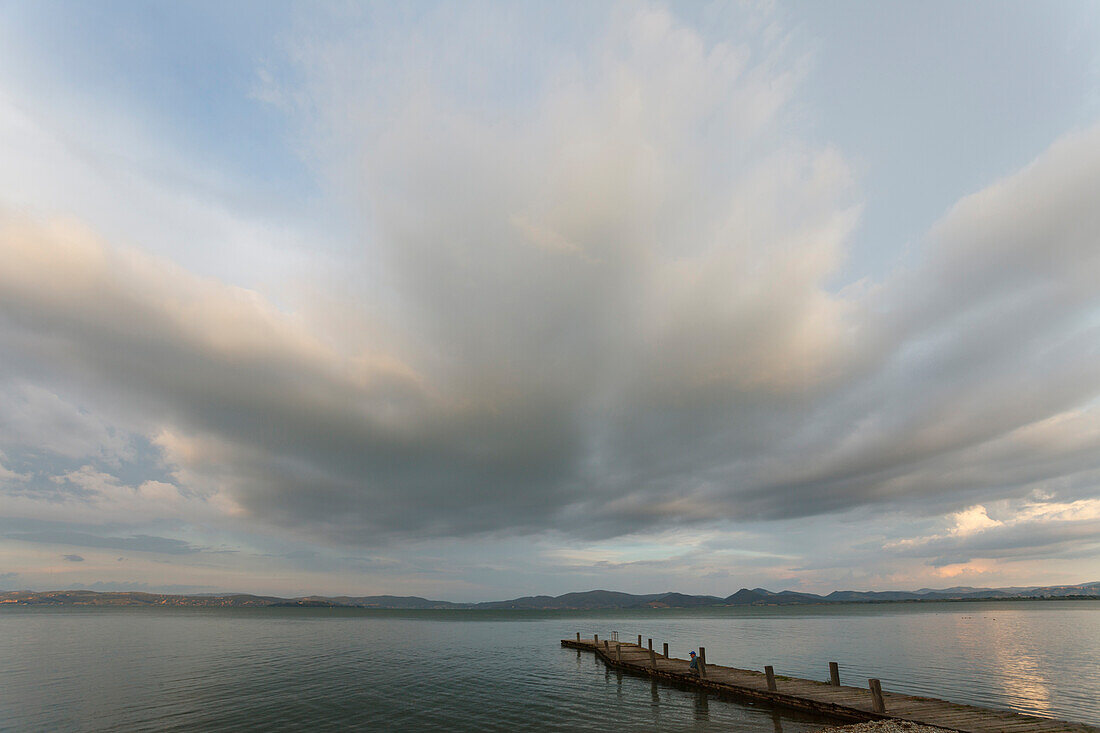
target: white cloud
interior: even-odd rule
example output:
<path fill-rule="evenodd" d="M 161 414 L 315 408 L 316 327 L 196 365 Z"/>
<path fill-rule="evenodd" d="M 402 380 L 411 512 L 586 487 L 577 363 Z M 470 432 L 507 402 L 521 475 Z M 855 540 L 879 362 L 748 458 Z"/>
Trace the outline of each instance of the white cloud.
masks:
<path fill-rule="evenodd" d="M 1100 550 L 1100 499 L 1084 499 L 1070 502 L 1026 500 L 1008 500 L 999 502 L 996 518 L 991 518 L 986 506 L 978 505 L 945 516 L 946 532 L 888 541 L 884 546 L 887 551 L 902 556 L 925 558 L 944 577 L 999 571 L 1004 562 L 1032 562 L 1040 558 L 1088 556 Z"/>
<path fill-rule="evenodd" d="M 957 536 L 965 536 L 994 527 L 1002 526 L 1004 523 L 998 520 L 990 518 L 985 507 L 981 505 L 976 505 L 965 510 L 953 514 L 954 526 L 950 530 L 951 534 Z"/>

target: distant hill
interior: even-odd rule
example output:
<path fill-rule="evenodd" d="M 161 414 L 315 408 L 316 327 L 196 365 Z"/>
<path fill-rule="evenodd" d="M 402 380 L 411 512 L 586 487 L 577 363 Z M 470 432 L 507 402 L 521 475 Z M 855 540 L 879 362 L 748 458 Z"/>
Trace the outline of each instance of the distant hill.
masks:
<path fill-rule="evenodd" d="M 723 605 L 723 599 L 714 596 L 698 595 L 687 595 L 679 593 L 667 593 L 645 604 L 651 607 L 682 608 L 704 606 Z"/>
<path fill-rule="evenodd" d="M 583 610 L 606 609 L 617 609 L 641 607 L 665 594 L 636 595 L 615 591 L 596 590 L 592 591 L 568 593 L 558 597 L 544 596 L 525 597 L 506 601 L 475 603 L 472 607 L 484 609 L 528 609 L 532 610 L 569 609 Z"/>
<path fill-rule="evenodd" d="M 639 595 L 607 590 L 568 593 L 558 596 L 529 596 L 510 600 L 475 603 L 457 603 L 410 596 L 311 596 L 291 599 L 245 594 L 209 595 L 177 595 L 136 592 L 95 592 L 86 590 L 36 591 L 0 591 L 0 605 L 71 606 L 157 606 L 180 607 L 348 607 L 405 610 L 458 609 L 491 610 L 579 610 L 789 605 L 876 602 L 964 601 L 977 600 L 1078 598 L 1100 600 L 1100 582 L 1036 587 L 922 589 L 915 591 L 836 591 L 823 595 L 789 591 L 773 592 L 763 588 L 741 589 L 725 598 L 706 595 L 690 595 L 672 592 Z"/>
<path fill-rule="evenodd" d="M 0 592 L 0 604 L 37 605 L 127 606 L 216 607 L 263 607 L 288 603 L 291 599 L 245 594 L 191 596 L 137 592 L 97 592 L 85 590 L 42 591 L 16 591 Z"/>
<path fill-rule="evenodd" d="M 340 596 L 331 598 L 314 596 L 308 597 L 308 600 L 327 601 L 337 605 L 370 608 L 382 608 L 407 610 L 414 609 L 440 609 L 465 608 L 468 604 L 458 604 L 446 601 L 431 600 L 419 597 L 409 596 L 378 595 L 361 597 Z"/>

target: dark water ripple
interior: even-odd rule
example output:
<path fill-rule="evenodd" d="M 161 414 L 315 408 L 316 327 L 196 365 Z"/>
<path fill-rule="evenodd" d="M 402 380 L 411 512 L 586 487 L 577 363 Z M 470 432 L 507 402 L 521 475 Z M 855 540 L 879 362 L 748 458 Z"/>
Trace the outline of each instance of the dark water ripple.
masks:
<path fill-rule="evenodd" d="M 878 676 L 885 688 L 1100 724 L 1100 602 L 899 605 L 610 613 L 379 612 L 321 609 L 3 609 L 0 613 L 0 730 L 176 731 L 207 730 L 616 731 L 756 731 L 798 733 L 816 728 L 814 721 L 753 706 L 742 706 L 608 671 L 591 656 L 560 648 L 557 640 L 578 631 L 652 636 L 656 644 L 668 640 L 676 657 L 703 643 L 711 661 L 758 669 L 772 663 L 778 673 L 825 679 L 828 660 L 840 661 L 844 682 L 857 685 Z"/>

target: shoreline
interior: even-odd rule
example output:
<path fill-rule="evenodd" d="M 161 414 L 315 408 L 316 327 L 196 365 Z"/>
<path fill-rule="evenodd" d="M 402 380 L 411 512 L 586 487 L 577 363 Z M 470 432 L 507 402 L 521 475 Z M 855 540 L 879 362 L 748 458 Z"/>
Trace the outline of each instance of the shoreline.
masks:
<path fill-rule="evenodd" d="M 813 733 L 948 733 L 951 729 L 941 728 L 927 725 L 895 720 L 881 720 L 838 726 L 832 726 L 820 729 Z"/>
<path fill-rule="evenodd" d="M 371 597 L 311 596 L 288 598 L 240 593 L 210 594 L 162 594 L 137 591 L 98 591 L 71 589 L 50 591 L 0 591 L 0 606 L 76 607 L 305 608 L 350 608 L 372 610 L 407 611 L 613 612 L 690 611 L 766 608 L 832 608 L 846 606 L 877 606 L 905 604 L 1007 602 L 1100 601 L 1100 595 L 1086 594 L 946 597 L 889 599 L 869 598 L 779 600 L 769 597 L 746 602 L 721 602 L 728 599 L 717 599 L 713 602 L 679 604 L 654 600 L 625 604 L 603 603 L 572 603 L 549 598 L 540 605 L 532 599 L 470 603 L 457 603 L 410 597 L 376 596 Z"/>

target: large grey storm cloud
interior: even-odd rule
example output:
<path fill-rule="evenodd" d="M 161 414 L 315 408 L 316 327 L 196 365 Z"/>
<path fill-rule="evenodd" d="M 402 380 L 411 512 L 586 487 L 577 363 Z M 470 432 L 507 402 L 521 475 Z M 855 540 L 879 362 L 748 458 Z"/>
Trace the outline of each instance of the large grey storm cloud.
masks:
<path fill-rule="evenodd" d="M 563 531 L 593 538 L 720 520 L 800 518 L 863 506 L 942 513 L 990 500 L 1042 494 L 1067 502 L 1094 496 L 1100 469 L 1100 427 L 1093 404 L 1100 389 L 1100 128 L 1069 134 L 1024 169 L 961 200 L 932 227 L 897 269 L 881 278 L 835 283 L 861 208 L 843 156 L 779 133 L 799 69 L 776 49 L 712 45 L 657 11 L 639 13 L 583 71 L 566 66 L 517 111 L 493 113 L 453 104 L 430 79 L 398 79 L 413 89 L 395 102 L 359 73 L 362 50 L 333 41 L 299 49 L 315 124 L 326 129 L 317 147 L 359 214 L 357 265 L 331 290 L 319 283 L 291 306 L 195 273 L 134 247 L 106 241 L 77 223 L 38 220 L 8 211 L 0 215 L 0 347 L 7 378 L 68 396 L 154 443 L 186 494 L 222 498 L 235 515 L 346 543 L 370 544 L 392 538 Z M 957 539 L 940 539 L 937 552 L 966 556 Z"/>

